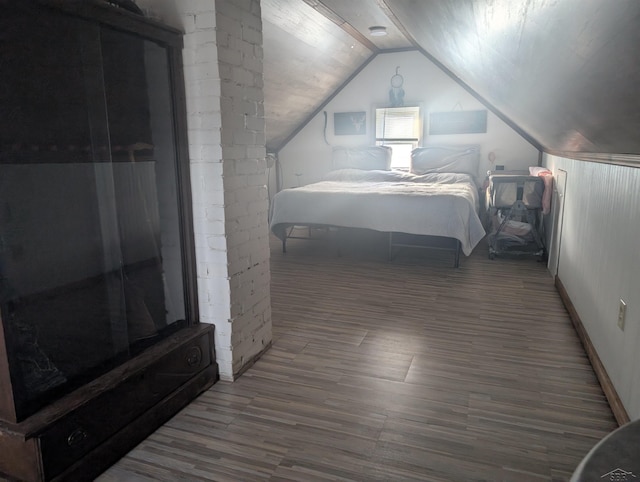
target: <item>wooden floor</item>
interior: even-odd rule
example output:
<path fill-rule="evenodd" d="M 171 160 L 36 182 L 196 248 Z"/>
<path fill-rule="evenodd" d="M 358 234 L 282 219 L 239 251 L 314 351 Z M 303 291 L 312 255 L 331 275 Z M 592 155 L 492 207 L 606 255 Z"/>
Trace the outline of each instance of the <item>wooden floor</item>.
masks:
<path fill-rule="evenodd" d="M 288 254 L 282 255 L 276 242 L 272 248 L 273 347 L 235 383 L 218 383 L 100 477 L 98 481 L 189 480 L 241 481 L 265 480 L 448 481 L 566 481 L 587 451 L 617 425 L 545 267 L 533 259 L 487 259 L 487 249 L 479 246 L 470 258 L 462 257 L 460 269 L 452 269 L 450 252 L 400 252 L 393 263 L 387 262 L 383 241 L 366 244 L 348 241 L 337 258 L 332 246 L 321 242 L 290 241 Z"/>

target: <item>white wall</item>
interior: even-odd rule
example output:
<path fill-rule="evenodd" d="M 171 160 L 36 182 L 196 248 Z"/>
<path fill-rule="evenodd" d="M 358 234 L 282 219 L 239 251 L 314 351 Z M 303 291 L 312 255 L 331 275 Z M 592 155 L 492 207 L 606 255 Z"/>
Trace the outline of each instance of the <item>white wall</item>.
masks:
<path fill-rule="evenodd" d="M 544 164 L 556 173 L 559 168 L 567 172 L 563 224 L 558 266 L 558 276 L 564 285 L 615 388 L 631 419 L 640 418 L 640 329 L 640 254 L 637 244 L 640 239 L 640 169 L 581 161 L 545 155 Z M 618 304 L 621 298 L 627 302 L 626 322 L 624 332 L 617 327 Z"/>
<path fill-rule="evenodd" d="M 199 311 L 200 321 L 215 325 L 215 347 L 221 378 L 233 379 L 230 314 L 231 306 L 227 264 L 227 246 L 225 232 L 224 191 L 221 140 L 221 125 L 220 88 L 214 0 L 191 2 L 180 2 L 168 0 L 158 3 L 149 0 L 138 4 L 144 8 L 146 3 L 165 22 L 185 32 L 183 55 L 187 104 L 187 121 L 193 202 L 194 234 L 196 253 Z"/>
<path fill-rule="evenodd" d="M 324 141 L 323 135 L 324 117 L 321 112 L 279 152 L 279 159 L 282 170 L 283 187 L 291 187 L 317 181 L 330 169 L 331 152 L 332 146 L 374 145 L 373 122 L 373 108 L 387 105 L 391 78 L 400 66 L 399 73 L 404 78 L 405 106 L 419 101 L 425 108 L 425 120 L 428 120 L 428 113 L 456 110 L 472 110 L 485 109 L 483 105 L 444 73 L 438 67 L 417 51 L 396 53 L 379 54 L 333 99 L 324 108 L 328 116 L 327 134 L 328 146 Z M 479 170 L 480 178 L 492 166 L 487 157 L 492 150 L 496 156 L 496 164 L 505 165 L 505 169 L 525 169 L 529 166 L 538 164 L 538 151 L 496 116 L 489 111 L 487 133 L 477 134 L 427 136 L 422 144 L 481 144 L 481 164 Z M 367 134 L 356 136 L 334 136 L 333 113 L 363 111 L 367 113 L 366 126 Z"/>

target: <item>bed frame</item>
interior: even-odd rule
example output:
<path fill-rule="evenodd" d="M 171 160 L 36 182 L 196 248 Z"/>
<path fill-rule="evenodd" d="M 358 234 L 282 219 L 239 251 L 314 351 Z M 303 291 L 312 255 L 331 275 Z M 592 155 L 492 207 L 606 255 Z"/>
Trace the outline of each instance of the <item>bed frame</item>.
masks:
<path fill-rule="evenodd" d="M 453 267 L 458 269 L 461 250 L 461 244 L 458 239 L 439 236 L 420 235 L 396 232 L 387 232 L 388 244 L 388 260 L 393 261 L 395 255 L 394 248 L 424 249 L 450 251 L 454 256 Z M 307 225 L 303 224 L 297 224 L 289 227 L 282 242 L 282 253 L 287 254 L 287 239 L 318 240 L 320 238 L 313 238 L 311 234 L 311 229 L 325 229 L 327 232 L 332 229 L 338 230 L 343 229 L 352 229 L 347 227 L 311 224 Z M 294 228 L 308 228 L 308 236 L 299 236 L 293 235 Z"/>
<path fill-rule="evenodd" d="M 457 173 L 477 177 L 480 150 L 478 145 L 434 145 L 413 149 L 411 156 L 411 175 L 429 175 L 433 173 Z M 398 248 L 425 249 L 437 249 L 453 252 L 453 267 L 459 267 L 461 251 L 468 254 L 470 250 L 465 241 L 466 237 L 460 238 L 457 232 L 454 237 L 447 237 L 452 233 L 448 230 L 437 228 L 431 231 L 440 235 L 432 235 L 427 233 L 411 234 L 404 232 L 389 231 L 384 228 L 403 227 L 395 223 L 373 223 L 369 228 L 366 223 L 356 223 L 358 229 L 367 229 L 388 234 L 388 258 L 391 262 Z M 336 147 L 332 153 L 332 166 L 335 172 L 346 169 L 370 171 L 390 171 L 391 151 L 388 146 L 352 148 Z M 323 216 L 313 219 L 304 220 L 305 216 L 300 214 L 281 219 L 273 211 L 270 215 L 270 227 L 282 241 L 282 252 L 287 253 L 287 239 L 313 239 L 311 230 L 315 228 L 329 230 L 351 229 L 345 225 L 321 224 L 317 223 L 334 221 Z M 293 230 L 298 227 L 309 229 L 307 236 L 298 236 Z M 477 243 L 477 228 L 472 242 Z M 281 226 L 278 234 L 272 227 Z M 383 224 L 394 224 L 388 226 Z M 394 175 L 393 180 L 397 179 Z"/>
<path fill-rule="evenodd" d="M 453 267 L 458 269 L 461 249 L 461 244 L 458 239 L 438 236 L 418 235 L 403 233 L 388 232 L 389 240 L 389 260 L 393 261 L 393 248 L 398 247 L 402 247 L 414 249 L 425 249 L 451 251 L 454 255 L 454 260 Z"/>

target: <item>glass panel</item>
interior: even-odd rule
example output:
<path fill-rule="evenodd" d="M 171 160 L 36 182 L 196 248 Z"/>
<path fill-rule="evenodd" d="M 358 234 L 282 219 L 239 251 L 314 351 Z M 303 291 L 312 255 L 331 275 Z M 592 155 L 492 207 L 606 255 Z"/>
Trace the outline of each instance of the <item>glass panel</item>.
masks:
<path fill-rule="evenodd" d="M 135 349 L 171 331 L 175 324 L 184 325 L 185 308 L 176 169 L 176 155 L 167 50 L 152 42 L 111 30 L 102 30 L 102 43 L 105 86 L 116 196 L 116 201 L 124 272 L 129 340 Z"/>
<path fill-rule="evenodd" d="M 32 11 L 6 8 L 1 23 L 2 76 L 0 82 L 0 252 L 0 300 L 17 410 L 21 417 L 34 411 L 53 397 L 69 391 L 94 373 L 103 371 L 124 348 L 121 333 L 126 321 L 118 230 L 102 87 L 97 26 L 52 13 L 37 15 Z"/>
<path fill-rule="evenodd" d="M 117 365 L 186 324 L 181 231 L 171 91 L 167 49 L 149 41 L 52 12 L 40 16 L 20 6 L 3 9 L 0 25 L 0 48 L 3 74 L 0 78 L 0 306 L 18 415 L 21 419 L 53 400 Z"/>

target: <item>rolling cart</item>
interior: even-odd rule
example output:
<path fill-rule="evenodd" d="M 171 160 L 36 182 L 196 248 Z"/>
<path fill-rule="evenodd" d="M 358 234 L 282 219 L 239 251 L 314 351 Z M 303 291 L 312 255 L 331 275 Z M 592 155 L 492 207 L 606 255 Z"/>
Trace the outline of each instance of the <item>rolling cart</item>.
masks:
<path fill-rule="evenodd" d="M 537 256 L 541 261 L 546 257 L 546 251 L 539 230 L 540 225 L 544 184 L 542 177 L 528 175 L 528 173 L 515 173 L 507 171 L 489 172 L 489 181 L 487 191 L 487 206 L 491 225 L 488 239 L 490 260 L 501 254 L 524 256 Z"/>

